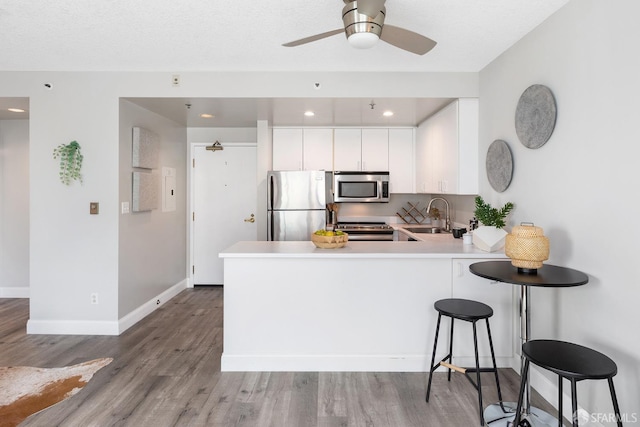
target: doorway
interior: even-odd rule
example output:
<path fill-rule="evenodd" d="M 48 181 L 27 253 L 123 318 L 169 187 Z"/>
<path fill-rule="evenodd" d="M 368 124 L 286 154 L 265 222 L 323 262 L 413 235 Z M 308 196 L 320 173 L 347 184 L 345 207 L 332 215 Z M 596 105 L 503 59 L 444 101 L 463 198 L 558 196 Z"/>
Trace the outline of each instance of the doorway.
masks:
<path fill-rule="evenodd" d="M 257 143 L 234 143 L 222 144 L 222 149 L 211 150 L 212 144 L 192 144 L 191 187 L 191 204 L 192 284 L 197 285 L 222 285 L 224 280 L 223 267 L 223 260 L 217 256 L 220 252 L 238 241 L 257 241 L 256 207 L 257 193 L 257 175 L 256 168 Z"/>

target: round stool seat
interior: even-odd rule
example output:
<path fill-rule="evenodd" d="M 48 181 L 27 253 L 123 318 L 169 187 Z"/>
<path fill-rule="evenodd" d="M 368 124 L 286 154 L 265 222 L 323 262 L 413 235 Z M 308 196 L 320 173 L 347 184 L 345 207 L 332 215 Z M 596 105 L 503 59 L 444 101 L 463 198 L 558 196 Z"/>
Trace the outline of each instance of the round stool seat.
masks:
<path fill-rule="evenodd" d="M 435 302 L 434 307 L 438 312 L 445 316 L 467 321 L 475 321 L 488 318 L 493 315 L 493 311 L 491 307 L 483 303 L 475 301 L 463 299 L 445 299 Z"/>
<path fill-rule="evenodd" d="M 522 345 L 522 352 L 532 363 L 566 378 L 572 378 L 578 381 L 586 379 L 604 379 L 611 378 L 617 374 L 617 366 L 614 361 L 605 355 L 590 348 L 567 342 L 551 340 L 531 340 Z"/>

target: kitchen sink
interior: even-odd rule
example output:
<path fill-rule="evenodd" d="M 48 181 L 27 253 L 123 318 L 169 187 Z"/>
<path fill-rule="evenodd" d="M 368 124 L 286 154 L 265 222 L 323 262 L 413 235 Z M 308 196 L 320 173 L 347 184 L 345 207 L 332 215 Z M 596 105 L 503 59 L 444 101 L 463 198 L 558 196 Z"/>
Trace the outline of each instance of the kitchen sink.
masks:
<path fill-rule="evenodd" d="M 405 228 L 406 231 L 417 234 L 430 234 L 445 233 L 449 233 L 449 232 L 439 227 L 412 227 L 410 228 Z"/>

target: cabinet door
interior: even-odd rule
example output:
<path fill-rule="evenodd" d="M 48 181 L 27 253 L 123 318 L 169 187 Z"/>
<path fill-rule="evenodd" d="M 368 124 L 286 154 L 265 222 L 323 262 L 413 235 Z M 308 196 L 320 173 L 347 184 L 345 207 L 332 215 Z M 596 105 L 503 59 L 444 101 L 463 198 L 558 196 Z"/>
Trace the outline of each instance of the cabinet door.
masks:
<path fill-rule="evenodd" d="M 405 129 L 389 129 L 389 162 L 390 184 L 390 193 L 415 193 L 414 186 L 415 181 L 414 174 L 414 130 L 410 128 Z"/>
<path fill-rule="evenodd" d="M 339 171 L 357 171 L 361 170 L 361 129 L 346 129 L 335 129 L 334 140 L 334 170 Z"/>
<path fill-rule="evenodd" d="M 389 171 L 389 142 L 388 129 L 362 129 L 361 160 L 361 169 L 364 171 Z"/>
<path fill-rule="evenodd" d="M 272 170 L 302 170 L 303 150 L 303 133 L 301 128 L 273 128 Z"/>
<path fill-rule="evenodd" d="M 453 270 L 452 293 L 453 298 L 460 298 L 473 300 L 485 303 L 493 309 L 494 315 L 489 319 L 495 354 L 497 359 L 498 366 L 505 366 L 514 355 L 515 325 L 515 294 L 517 287 L 511 284 L 492 281 L 478 277 L 469 271 L 469 265 L 476 262 L 485 261 L 480 259 L 452 259 L 452 266 Z M 471 323 L 467 322 L 457 321 L 454 330 L 454 359 L 459 358 L 455 364 L 462 366 L 474 366 L 473 335 Z M 490 366 L 491 361 L 485 321 L 477 322 L 479 356 L 481 357 L 481 363 L 486 362 L 485 366 Z"/>
<path fill-rule="evenodd" d="M 454 101 L 430 117 L 418 126 L 416 141 L 416 185 L 419 192 L 446 194 L 478 194 L 478 98 L 466 98 Z"/>
<path fill-rule="evenodd" d="M 478 163 L 479 155 L 479 102 L 477 98 L 459 98 L 458 117 L 458 158 L 459 162 L 458 173 L 458 194 L 478 194 L 479 188 L 479 167 Z"/>
<path fill-rule="evenodd" d="M 333 129 L 319 129 L 311 128 L 303 130 L 303 170 L 325 170 L 329 171 L 333 170 Z"/>
<path fill-rule="evenodd" d="M 458 157 L 458 102 L 454 101 L 438 113 L 434 118 L 436 126 L 436 137 L 434 141 L 434 148 L 436 151 L 434 158 L 436 162 L 433 169 L 435 173 L 434 178 L 438 194 L 457 193 L 459 164 Z"/>
<path fill-rule="evenodd" d="M 416 191 L 419 193 L 438 193 L 437 178 L 437 173 L 436 169 L 439 167 L 438 150 L 435 143 L 438 139 L 438 130 L 434 121 L 428 119 L 419 125 L 416 131 L 416 159 L 415 163 L 416 173 Z"/>

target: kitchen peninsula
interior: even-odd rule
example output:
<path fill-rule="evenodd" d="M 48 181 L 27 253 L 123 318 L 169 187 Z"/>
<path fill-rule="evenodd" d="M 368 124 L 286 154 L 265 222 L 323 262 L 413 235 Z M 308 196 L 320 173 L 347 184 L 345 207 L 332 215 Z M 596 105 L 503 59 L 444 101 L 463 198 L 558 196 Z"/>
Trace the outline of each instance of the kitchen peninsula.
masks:
<path fill-rule="evenodd" d="M 432 304 L 437 300 L 451 297 L 475 299 L 491 305 L 494 310 L 491 325 L 498 365 L 504 367 L 518 366 L 513 353 L 514 331 L 513 287 L 492 283 L 471 274 L 467 266 L 480 260 L 505 259 L 505 254 L 483 252 L 447 234 L 424 237 L 425 241 L 367 242 L 349 242 L 346 247 L 338 249 L 318 249 L 309 241 L 278 241 L 238 242 L 219 254 L 224 260 L 224 348 L 221 362 L 223 371 L 428 371 L 437 316 Z M 473 361 L 472 332 L 462 324 L 456 327 L 454 360 L 463 367 Z M 480 346 L 481 362 L 489 362 L 489 350 Z"/>

